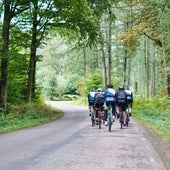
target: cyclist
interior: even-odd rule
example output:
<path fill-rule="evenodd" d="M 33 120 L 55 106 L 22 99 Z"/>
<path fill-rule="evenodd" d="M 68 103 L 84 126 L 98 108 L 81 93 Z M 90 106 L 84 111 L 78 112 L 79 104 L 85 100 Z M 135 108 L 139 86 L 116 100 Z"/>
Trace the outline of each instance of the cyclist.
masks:
<path fill-rule="evenodd" d="M 108 111 L 107 109 L 111 103 L 112 109 L 112 113 L 114 118 L 115 117 L 116 107 L 116 92 L 113 88 L 113 87 L 112 83 L 111 85 L 107 85 L 107 89 L 105 91 L 104 102 L 104 106 L 106 106 L 104 118 L 105 122 L 105 126 L 107 126 L 107 121 Z"/>
<path fill-rule="evenodd" d="M 127 95 L 127 105 L 129 113 L 129 117 L 130 116 L 132 115 L 131 111 L 133 102 L 133 93 L 130 91 L 128 86 L 125 86 L 124 88 Z"/>
<path fill-rule="evenodd" d="M 95 90 L 93 88 L 89 90 L 91 91 L 88 93 L 88 106 L 89 112 L 89 116 L 91 116 L 91 111 L 93 106 L 94 108 L 94 102 Z"/>
<path fill-rule="evenodd" d="M 94 99 L 94 105 L 96 112 L 95 118 L 96 117 L 98 120 L 98 109 L 101 107 L 103 111 L 104 99 L 104 94 L 101 88 L 98 88 L 95 94 Z"/>
<path fill-rule="evenodd" d="M 125 91 L 124 92 L 124 88 L 125 87 L 121 86 L 120 85 L 119 90 L 116 94 L 116 103 L 118 107 L 119 108 L 120 108 L 123 114 L 123 119 L 124 117 L 123 121 L 124 127 L 126 124 L 126 113 L 127 99 L 127 95 Z"/>

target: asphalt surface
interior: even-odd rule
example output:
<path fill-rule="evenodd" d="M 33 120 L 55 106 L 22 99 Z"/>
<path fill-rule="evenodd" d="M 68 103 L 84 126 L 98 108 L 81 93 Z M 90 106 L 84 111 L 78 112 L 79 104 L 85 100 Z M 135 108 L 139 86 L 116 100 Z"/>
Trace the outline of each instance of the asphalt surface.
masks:
<path fill-rule="evenodd" d="M 74 105 L 69 102 L 51 102 L 50 104 L 64 111 L 64 116 L 58 120 L 41 126 L 0 135 L 0 170 L 123 170 L 121 169 L 130 170 L 170 170 L 166 167 L 162 158 L 150 141 L 143 132 L 138 124 L 131 118 L 129 126 L 122 129 L 121 130 L 119 121 L 115 121 L 112 127 L 112 132 L 108 132 L 108 127 L 103 125 L 101 129 L 98 129 L 98 126 L 92 127 L 88 113 L 87 107 L 78 106 Z"/>

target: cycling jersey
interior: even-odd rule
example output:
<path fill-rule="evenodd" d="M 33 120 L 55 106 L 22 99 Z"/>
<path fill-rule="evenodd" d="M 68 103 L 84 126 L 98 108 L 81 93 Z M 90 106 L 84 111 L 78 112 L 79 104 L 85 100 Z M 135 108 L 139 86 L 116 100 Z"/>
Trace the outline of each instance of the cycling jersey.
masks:
<path fill-rule="evenodd" d="M 133 102 L 133 95 L 131 91 L 129 90 L 125 90 L 125 91 L 127 95 L 127 101 L 130 102 L 128 101 Z"/>
<path fill-rule="evenodd" d="M 108 88 L 107 90 L 106 88 L 105 95 L 105 100 L 104 98 L 105 102 L 115 102 L 116 100 L 115 95 L 116 93 L 114 89 L 110 88 Z"/>
<path fill-rule="evenodd" d="M 94 99 L 95 93 L 96 92 L 92 91 L 90 93 L 89 91 L 88 98 L 88 103 L 90 104 L 94 104 Z"/>

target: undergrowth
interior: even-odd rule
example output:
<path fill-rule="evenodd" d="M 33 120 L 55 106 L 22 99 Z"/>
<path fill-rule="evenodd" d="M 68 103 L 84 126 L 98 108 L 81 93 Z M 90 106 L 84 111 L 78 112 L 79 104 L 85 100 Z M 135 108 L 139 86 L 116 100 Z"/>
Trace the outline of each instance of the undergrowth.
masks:
<path fill-rule="evenodd" d="M 135 100 L 133 108 L 133 117 L 134 117 L 144 125 L 151 130 L 161 139 L 165 142 L 170 149 L 170 100 L 166 99 L 162 100 L 155 100 L 151 99 L 153 100 Z"/>
<path fill-rule="evenodd" d="M 10 106 L 7 111 L 7 113 L 0 112 L 0 133 L 2 133 L 17 130 L 29 127 L 31 127 L 52 121 L 62 116 L 62 112 L 45 104 L 38 104 L 33 103 L 31 104 L 24 104 L 16 106 Z"/>

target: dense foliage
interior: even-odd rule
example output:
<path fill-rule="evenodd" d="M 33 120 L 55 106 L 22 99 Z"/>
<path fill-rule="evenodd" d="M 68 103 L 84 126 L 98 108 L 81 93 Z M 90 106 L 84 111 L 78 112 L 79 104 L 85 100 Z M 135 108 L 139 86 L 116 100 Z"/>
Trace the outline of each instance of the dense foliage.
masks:
<path fill-rule="evenodd" d="M 57 109 L 44 104 L 39 104 L 31 103 L 28 105 L 21 105 L 15 106 L 11 105 L 8 110 L 8 112 L 5 116 L 1 111 L 0 114 L 0 133 L 12 131 L 21 129 L 36 126 L 34 125 L 39 125 L 41 124 L 50 122 L 59 118 L 62 116 L 62 112 Z"/>
<path fill-rule="evenodd" d="M 170 116 L 170 101 L 166 99 L 160 100 L 156 100 L 156 99 L 154 100 L 136 100 L 134 104 L 133 111 L 133 116 L 137 119 L 151 131 L 154 131 L 156 135 L 158 135 L 160 139 L 162 139 L 168 146 L 170 149 L 170 137 L 169 132 L 170 126 L 169 122 Z"/>

